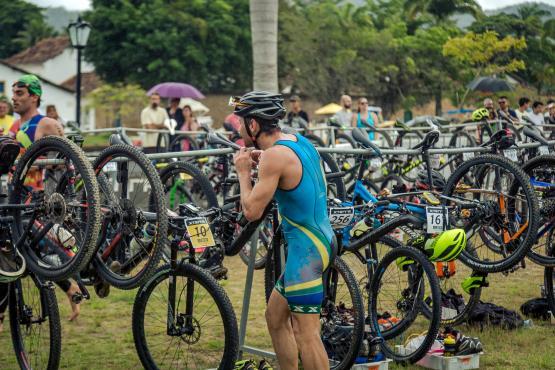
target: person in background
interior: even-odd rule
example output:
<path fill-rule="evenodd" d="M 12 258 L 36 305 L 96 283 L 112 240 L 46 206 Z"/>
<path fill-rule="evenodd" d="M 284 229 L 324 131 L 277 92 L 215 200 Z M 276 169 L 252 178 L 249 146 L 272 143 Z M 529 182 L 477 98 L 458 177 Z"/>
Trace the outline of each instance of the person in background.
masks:
<path fill-rule="evenodd" d="M 0 100 L 0 135 L 8 135 L 11 127 L 14 121 L 14 117 L 10 114 L 11 108 L 10 104 L 6 98 L 2 97 Z"/>
<path fill-rule="evenodd" d="M 373 127 L 377 127 L 378 118 L 376 114 L 368 110 L 368 101 L 366 97 L 361 97 L 358 101 L 357 113 L 352 115 L 351 126 L 353 127 L 366 128 L 366 130 L 369 126 Z M 372 130 L 368 135 L 370 140 L 375 140 L 375 134 Z"/>
<path fill-rule="evenodd" d="M 160 105 L 160 95 L 157 93 L 153 93 L 150 97 L 150 104 L 141 111 L 141 123 L 144 129 L 165 129 L 164 120 L 169 119 L 168 114 Z M 141 134 L 145 153 L 149 153 L 156 152 L 158 133 L 146 132 Z"/>
<path fill-rule="evenodd" d="M 543 113 L 544 107 L 543 103 L 539 101 L 535 101 L 532 105 L 532 112 L 527 113 L 526 115 L 531 122 L 541 130 L 539 131 L 543 131 L 543 126 L 545 123 L 545 118 Z"/>
<path fill-rule="evenodd" d="M 172 98 L 170 101 L 170 105 L 166 110 L 169 117 L 170 118 L 175 120 L 177 124 L 176 129 L 177 130 L 181 130 L 184 122 L 184 118 L 182 109 L 179 106 L 180 98 Z"/>
<path fill-rule="evenodd" d="M 486 98 L 483 102 L 484 108 L 485 108 L 490 112 L 489 119 L 492 120 L 497 119 L 497 113 L 494 107 L 494 104 L 492 99 L 490 98 Z"/>
<path fill-rule="evenodd" d="M 55 120 L 59 122 L 60 124 L 65 125 L 65 123 L 63 119 L 59 116 L 56 108 L 55 105 L 47 105 L 46 108 L 46 116 Z"/>
<path fill-rule="evenodd" d="M 519 100 L 519 107 L 515 112 L 519 121 L 523 120 L 522 116 L 526 114 L 531 102 L 529 98 L 527 97 L 521 97 Z"/>
<path fill-rule="evenodd" d="M 302 110 L 301 105 L 301 100 L 299 96 L 297 95 L 293 95 L 289 98 L 290 106 L 290 110 L 287 115 L 287 121 L 289 125 L 291 125 L 294 118 L 299 117 L 306 121 L 307 125 L 309 122 L 309 118 L 308 114 L 304 111 Z"/>
<path fill-rule="evenodd" d="M 348 95 L 342 95 L 340 99 L 340 103 L 342 107 L 342 109 L 335 113 L 333 117 L 336 121 L 338 123 L 342 126 L 349 126 L 351 123 L 353 114 L 351 109 L 352 103 L 352 98 Z"/>
<path fill-rule="evenodd" d="M 505 96 L 501 96 L 498 100 L 499 108 L 497 111 L 498 117 L 510 122 L 516 122 L 518 119 L 516 112 L 512 109 L 510 109 L 510 105 L 507 97 Z"/>
<path fill-rule="evenodd" d="M 185 105 L 183 108 L 184 123 L 182 127 L 182 131 L 198 131 L 200 127 L 196 119 L 192 110 L 191 106 Z M 188 141 L 184 140 L 182 143 L 182 151 L 188 151 L 191 149 Z M 193 134 L 189 135 L 196 140 L 197 136 Z"/>

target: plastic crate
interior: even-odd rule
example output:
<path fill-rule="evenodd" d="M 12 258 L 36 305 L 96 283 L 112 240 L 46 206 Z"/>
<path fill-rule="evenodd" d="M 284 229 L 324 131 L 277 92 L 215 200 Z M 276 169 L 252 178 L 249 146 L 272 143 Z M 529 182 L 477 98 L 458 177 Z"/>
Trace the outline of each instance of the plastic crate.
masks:
<path fill-rule="evenodd" d="M 352 370 L 388 370 L 388 367 L 389 363 L 393 360 L 387 359 L 386 360 L 377 362 L 370 363 L 356 364 L 350 369 Z"/>
<path fill-rule="evenodd" d="M 429 354 L 416 363 L 419 365 L 426 368 L 438 370 L 456 370 L 479 369 L 479 361 L 480 357 L 483 353 L 478 354 L 467 355 L 461 356 L 452 356 L 446 357 L 441 355 L 435 354 Z"/>

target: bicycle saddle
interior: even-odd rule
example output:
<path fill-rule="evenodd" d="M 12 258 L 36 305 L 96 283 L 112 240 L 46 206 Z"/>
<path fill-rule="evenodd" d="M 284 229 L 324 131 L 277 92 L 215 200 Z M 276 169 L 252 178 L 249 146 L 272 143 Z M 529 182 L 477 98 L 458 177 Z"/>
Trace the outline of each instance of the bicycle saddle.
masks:
<path fill-rule="evenodd" d="M 241 146 L 229 140 L 228 138 L 221 134 L 213 132 L 209 132 L 208 134 L 207 141 L 210 145 L 217 145 L 231 148 L 236 150 L 240 150 Z"/>
<path fill-rule="evenodd" d="M 539 142 L 544 145 L 548 145 L 549 144 L 547 140 L 542 136 L 540 132 L 539 132 L 533 128 L 526 126 L 525 126 L 522 131 L 523 134 L 528 137 L 535 141 Z"/>
<path fill-rule="evenodd" d="M 414 147 L 412 148 L 414 149 L 418 149 L 422 148 L 424 150 L 430 149 L 431 148 L 438 142 L 440 133 L 435 130 L 433 130 L 426 133 L 422 141 Z"/>
<path fill-rule="evenodd" d="M 368 135 L 365 130 L 364 130 L 360 128 L 353 128 L 352 132 L 351 132 L 353 139 L 357 142 L 363 147 L 367 149 L 373 149 L 375 155 L 380 156 L 381 156 L 381 151 L 379 147 L 378 147 L 369 140 Z"/>
<path fill-rule="evenodd" d="M 513 133 L 508 129 L 501 129 L 494 133 L 488 141 L 480 146 L 485 147 L 492 145 L 494 145 L 499 149 L 503 150 L 511 147 L 515 145 L 515 139 Z"/>
<path fill-rule="evenodd" d="M 0 136 L 0 175 L 7 174 L 14 163 L 20 151 L 20 147 L 17 142 L 12 139 L 8 136 Z"/>

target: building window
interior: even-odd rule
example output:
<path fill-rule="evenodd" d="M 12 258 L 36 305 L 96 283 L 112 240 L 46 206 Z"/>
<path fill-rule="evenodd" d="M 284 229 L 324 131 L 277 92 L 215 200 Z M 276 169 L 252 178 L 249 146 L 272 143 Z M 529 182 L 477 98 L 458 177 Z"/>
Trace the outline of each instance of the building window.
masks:
<path fill-rule="evenodd" d="M 0 81 L 0 95 L 5 95 L 5 81 Z"/>

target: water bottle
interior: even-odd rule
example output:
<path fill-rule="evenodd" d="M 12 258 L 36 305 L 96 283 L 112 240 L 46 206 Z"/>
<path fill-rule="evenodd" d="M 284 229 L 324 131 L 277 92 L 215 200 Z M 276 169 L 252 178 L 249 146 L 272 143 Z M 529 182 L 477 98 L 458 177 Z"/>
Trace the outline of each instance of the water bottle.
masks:
<path fill-rule="evenodd" d="M 369 218 L 365 217 L 354 225 L 350 231 L 349 233 L 352 238 L 357 238 L 361 236 L 367 231 L 371 229 L 373 225 L 373 221 Z"/>

